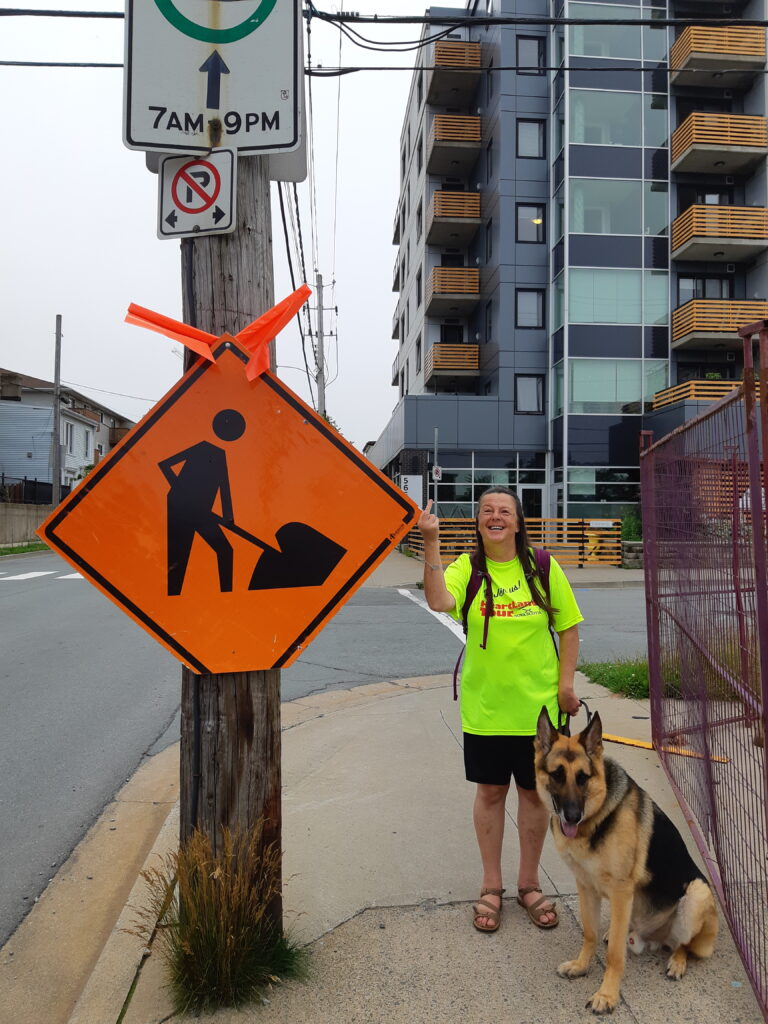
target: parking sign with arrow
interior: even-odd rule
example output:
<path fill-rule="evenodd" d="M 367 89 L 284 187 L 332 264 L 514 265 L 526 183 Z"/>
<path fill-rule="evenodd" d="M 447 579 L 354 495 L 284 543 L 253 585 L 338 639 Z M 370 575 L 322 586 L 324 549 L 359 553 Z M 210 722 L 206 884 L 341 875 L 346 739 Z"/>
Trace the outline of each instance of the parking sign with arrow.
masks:
<path fill-rule="evenodd" d="M 226 233 L 235 230 L 236 176 L 236 154 L 231 150 L 216 150 L 204 157 L 192 156 L 168 156 L 161 158 L 158 173 L 159 197 L 158 238 L 192 237 L 203 234 Z"/>
<path fill-rule="evenodd" d="M 299 0 L 127 0 L 124 106 L 124 141 L 128 148 L 169 152 L 206 152 L 221 146 L 244 152 L 284 153 L 293 151 L 300 145 L 302 80 Z"/>

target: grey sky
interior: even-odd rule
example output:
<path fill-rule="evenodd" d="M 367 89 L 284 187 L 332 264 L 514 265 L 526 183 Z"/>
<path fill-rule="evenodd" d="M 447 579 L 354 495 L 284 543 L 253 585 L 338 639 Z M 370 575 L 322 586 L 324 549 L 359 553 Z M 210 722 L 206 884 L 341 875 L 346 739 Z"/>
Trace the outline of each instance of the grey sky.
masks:
<path fill-rule="evenodd" d="M 135 420 L 151 405 L 119 394 L 157 400 L 179 376 L 182 364 L 171 341 L 122 322 L 130 301 L 181 318 L 179 242 L 156 239 L 157 179 L 145 169 L 143 153 L 128 151 L 122 144 L 122 69 L 47 69 L 0 67 L 0 110 L 8 131 L 0 171 L 3 216 L 0 252 L 0 364 L 36 376 L 52 377 L 55 314 L 63 315 L 62 378 Z M 388 377 L 397 349 L 390 332 L 396 296 L 391 290 L 395 250 L 390 243 L 398 192 L 399 131 L 411 75 L 407 71 L 365 72 L 341 78 L 338 199 L 334 234 L 338 78 L 313 79 L 318 268 L 329 286 L 334 278 L 334 237 L 336 287 L 326 289 L 325 304 L 338 306 L 338 363 L 335 339 L 326 341 L 329 377 L 327 409 L 348 438 L 359 446 L 379 435 L 397 399 Z M 2 18 L 0 60 L 123 62 L 123 20 Z M 306 401 L 308 393 L 298 337 L 293 325 L 278 337 L 279 375 Z M 330 67 L 339 65 L 339 32 L 331 26 L 312 20 L 312 63 Z M 343 42 L 341 65 L 409 65 L 415 54 L 379 54 Z M 290 292 L 279 209 L 273 201 L 273 234 L 277 299 Z M 354 11 L 392 15 L 422 13 L 424 8 L 406 0 L 355 0 Z M 28 8 L 103 11 L 123 9 L 115 0 L 62 0 L 58 4 L 29 0 Z M 308 186 L 299 185 L 307 273 L 313 274 Z M 418 37 L 419 27 L 364 27 L 363 33 L 379 40 Z M 325 314 L 325 329 L 335 325 L 335 315 Z M 319 4 L 320 9 L 338 11 L 339 3 Z M 462 0 L 441 4 L 464 8 Z"/>

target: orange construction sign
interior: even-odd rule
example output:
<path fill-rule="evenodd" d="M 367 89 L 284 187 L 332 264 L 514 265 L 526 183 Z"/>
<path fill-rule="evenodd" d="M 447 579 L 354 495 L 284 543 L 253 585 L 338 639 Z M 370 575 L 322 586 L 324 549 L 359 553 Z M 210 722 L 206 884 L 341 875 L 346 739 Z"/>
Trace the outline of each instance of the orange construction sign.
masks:
<path fill-rule="evenodd" d="M 221 673 L 290 666 L 332 616 L 407 532 L 420 509 L 273 374 L 259 366 L 253 380 L 254 346 L 243 331 L 238 337 L 211 338 L 210 354 L 198 347 L 201 358 L 46 520 L 38 532 L 42 538 L 187 666 L 199 673 Z M 134 322 L 157 315 L 131 307 Z M 274 320 L 263 333 L 276 333 Z"/>

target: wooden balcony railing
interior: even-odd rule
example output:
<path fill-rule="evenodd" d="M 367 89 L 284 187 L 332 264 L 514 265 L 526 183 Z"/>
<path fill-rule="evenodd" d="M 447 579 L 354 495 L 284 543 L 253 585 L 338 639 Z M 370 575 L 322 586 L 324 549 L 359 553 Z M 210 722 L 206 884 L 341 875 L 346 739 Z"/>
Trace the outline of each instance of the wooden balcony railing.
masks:
<path fill-rule="evenodd" d="M 479 346 L 475 344 L 458 344 L 436 343 L 427 352 L 425 362 L 425 379 L 428 380 L 434 372 L 469 371 L 477 372 L 479 368 Z"/>
<path fill-rule="evenodd" d="M 434 117 L 431 130 L 430 142 L 468 142 L 480 144 L 482 139 L 482 129 L 481 118 L 477 116 L 445 114 L 441 114 Z"/>
<path fill-rule="evenodd" d="M 755 116 L 694 112 L 687 117 L 673 133 L 671 147 L 671 159 L 673 164 L 691 145 L 702 144 L 710 146 L 738 146 L 760 148 L 768 148 L 768 120 L 762 116 Z"/>
<path fill-rule="evenodd" d="M 659 392 L 654 395 L 652 403 L 652 409 L 657 409 L 681 401 L 698 401 L 715 402 L 731 392 L 740 385 L 740 381 L 724 381 L 690 380 Z"/>
<path fill-rule="evenodd" d="M 746 27 L 730 26 L 723 27 L 687 26 L 670 49 L 670 69 L 674 71 L 683 67 L 692 53 L 721 54 L 725 56 L 749 56 L 765 58 L 766 53 L 765 30 L 760 27 Z"/>
<path fill-rule="evenodd" d="M 432 217 L 461 218 L 480 218 L 480 197 L 479 193 L 446 191 L 437 191 L 433 194 L 432 205 Z"/>
<path fill-rule="evenodd" d="M 479 294 L 480 282 L 478 269 L 468 268 L 441 268 L 434 268 L 429 280 L 428 296 L 440 294 L 461 294 L 474 295 Z"/>
<path fill-rule="evenodd" d="M 673 252 L 694 237 L 708 237 L 768 239 L 768 209 L 759 207 L 713 206 L 709 205 L 693 205 L 673 221 L 671 246 Z"/>
<path fill-rule="evenodd" d="M 768 302 L 762 301 L 702 300 L 694 299 L 675 309 L 672 314 L 672 342 L 694 332 L 709 333 L 733 333 L 734 343 L 738 342 L 737 333 L 739 328 L 759 320 L 768 319 Z"/>
<path fill-rule="evenodd" d="M 481 44 L 468 42 L 446 40 L 434 43 L 434 61 L 435 71 L 441 68 L 481 70 Z"/>

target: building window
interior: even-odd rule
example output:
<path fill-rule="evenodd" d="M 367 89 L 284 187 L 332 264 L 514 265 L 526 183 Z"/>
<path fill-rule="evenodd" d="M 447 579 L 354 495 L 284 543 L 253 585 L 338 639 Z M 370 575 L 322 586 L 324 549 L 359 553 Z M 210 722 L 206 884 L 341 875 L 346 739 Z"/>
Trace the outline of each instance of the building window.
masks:
<path fill-rule="evenodd" d="M 406 173 L 406 152 L 404 147 L 401 153 L 401 180 L 405 181 Z"/>
<path fill-rule="evenodd" d="M 422 168 L 423 162 L 423 142 L 420 137 L 416 152 L 416 159 L 417 171 L 420 172 Z"/>
<path fill-rule="evenodd" d="M 640 93 L 617 92 L 573 89 L 570 95 L 571 106 L 569 119 L 570 133 L 570 142 L 594 145 L 610 145 L 639 146 L 641 142 L 642 120 L 642 98 Z"/>
<path fill-rule="evenodd" d="M 517 119 L 517 158 L 534 159 L 545 158 L 545 133 L 546 121 L 540 120 Z"/>
<path fill-rule="evenodd" d="M 423 100 L 423 72 L 420 68 L 417 72 L 417 108 L 421 107 Z"/>
<path fill-rule="evenodd" d="M 569 275 L 569 314 L 571 323 L 597 323 L 606 324 L 623 323 L 640 324 L 642 311 L 641 295 L 642 289 L 642 272 L 638 270 L 623 270 L 571 268 Z"/>
<path fill-rule="evenodd" d="M 490 140 L 486 148 L 486 181 L 489 183 L 493 175 L 493 140 Z"/>
<path fill-rule="evenodd" d="M 84 432 L 84 455 L 86 459 L 90 459 L 92 456 L 92 432 L 87 429 Z"/>
<path fill-rule="evenodd" d="M 423 205 L 420 200 L 416 214 L 416 237 L 418 241 L 421 237 L 423 228 Z"/>
<path fill-rule="evenodd" d="M 678 306 L 694 299 L 732 299 L 733 283 L 731 279 L 726 277 L 687 277 L 679 276 L 678 281 Z"/>
<path fill-rule="evenodd" d="M 416 280 L 416 306 L 417 310 L 421 305 L 422 301 L 422 272 L 421 268 L 417 271 Z"/>
<path fill-rule="evenodd" d="M 421 372 L 422 364 L 422 341 L 420 337 L 416 340 L 415 353 L 415 372 L 417 373 Z"/>
<path fill-rule="evenodd" d="M 485 232 L 485 259 L 486 263 L 490 263 L 493 253 L 493 223 L 492 219 L 489 219 L 486 225 Z"/>
<path fill-rule="evenodd" d="M 464 329 L 462 324 L 440 323 L 440 343 L 445 344 L 462 344 L 464 341 Z"/>
<path fill-rule="evenodd" d="M 515 410 L 516 414 L 539 415 L 544 414 L 544 375 L 515 374 Z"/>
<path fill-rule="evenodd" d="M 74 454 L 75 447 L 74 440 L 74 424 L 67 422 L 65 425 L 65 443 L 67 454 Z"/>
<path fill-rule="evenodd" d="M 642 235 L 642 182 L 633 180 L 587 179 L 572 178 L 570 182 L 570 216 L 569 231 L 578 233 L 626 235 Z"/>
<path fill-rule="evenodd" d="M 485 310 L 485 338 L 486 342 L 490 342 L 492 338 L 493 303 L 490 301 L 486 303 Z"/>
<path fill-rule="evenodd" d="M 641 27 L 636 25 L 571 25 L 570 30 L 570 53 L 574 55 L 609 58 L 636 58 L 640 55 L 641 37 Z M 602 4 L 574 3 L 569 9 L 569 16 L 574 19 L 606 19 L 606 11 Z M 637 11 L 635 7 L 612 6 L 610 13 L 612 20 L 637 18 Z"/>
<path fill-rule="evenodd" d="M 544 74 L 545 62 L 545 40 L 544 36 L 532 37 L 517 36 L 517 74 L 540 75 Z"/>
<path fill-rule="evenodd" d="M 544 327 L 545 290 L 517 289 L 516 294 L 516 313 L 515 324 L 516 328 L 531 329 Z"/>
<path fill-rule="evenodd" d="M 544 222 L 545 210 L 543 205 L 516 204 L 516 241 L 523 243 L 543 243 L 545 239 L 545 227 Z"/>

